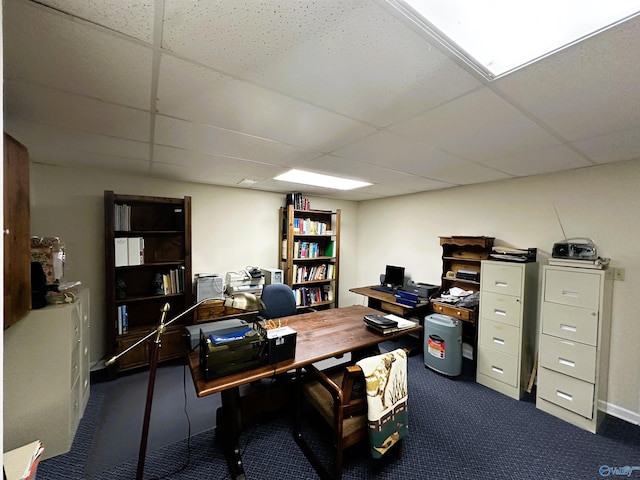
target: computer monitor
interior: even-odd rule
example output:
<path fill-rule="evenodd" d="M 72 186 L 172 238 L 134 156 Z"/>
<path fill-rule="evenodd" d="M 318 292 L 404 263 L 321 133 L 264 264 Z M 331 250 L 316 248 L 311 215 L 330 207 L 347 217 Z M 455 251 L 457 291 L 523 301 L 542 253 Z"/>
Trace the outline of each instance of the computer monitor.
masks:
<path fill-rule="evenodd" d="M 384 283 L 392 288 L 402 288 L 404 284 L 404 279 L 405 267 L 387 265 L 385 271 L 385 276 Z"/>

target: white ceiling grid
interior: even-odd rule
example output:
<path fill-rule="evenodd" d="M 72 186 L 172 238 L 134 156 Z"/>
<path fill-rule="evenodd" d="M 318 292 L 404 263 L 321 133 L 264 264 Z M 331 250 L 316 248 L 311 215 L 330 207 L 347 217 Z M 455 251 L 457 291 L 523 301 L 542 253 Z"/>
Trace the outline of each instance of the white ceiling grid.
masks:
<path fill-rule="evenodd" d="M 233 186 L 248 177 L 258 182 L 241 187 L 279 192 L 297 191 L 337 198 L 363 200 L 571 169 L 640 157 L 639 19 L 633 19 L 489 84 L 390 13 L 381 0 L 217 0 L 144 0 L 87 2 L 83 0 L 4 0 L 4 60 L 5 130 L 26 145 L 34 162 L 106 168 L 169 179 Z M 272 179 L 292 167 L 372 182 L 372 186 L 349 192 L 287 184 Z"/>

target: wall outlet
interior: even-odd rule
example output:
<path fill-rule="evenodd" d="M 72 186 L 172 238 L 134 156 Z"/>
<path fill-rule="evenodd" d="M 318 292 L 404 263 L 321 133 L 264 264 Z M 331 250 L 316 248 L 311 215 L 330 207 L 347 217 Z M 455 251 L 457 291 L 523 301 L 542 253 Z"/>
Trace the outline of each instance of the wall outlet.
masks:
<path fill-rule="evenodd" d="M 616 267 L 613 272 L 613 276 L 614 280 L 620 281 L 624 281 L 625 279 L 625 270 L 624 268 Z"/>

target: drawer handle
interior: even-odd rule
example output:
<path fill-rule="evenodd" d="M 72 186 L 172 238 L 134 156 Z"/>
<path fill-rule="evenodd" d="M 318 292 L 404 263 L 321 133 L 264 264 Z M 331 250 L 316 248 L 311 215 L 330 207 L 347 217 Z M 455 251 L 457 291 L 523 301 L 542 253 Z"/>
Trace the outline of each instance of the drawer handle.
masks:
<path fill-rule="evenodd" d="M 500 345 L 504 345 L 505 343 L 506 342 L 502 339 L 495 337 L 493 337 L 493 342 L 498 344 Z"/>
<path fill-rule="evenodd" d="M 505 372 L 501 368 L 494 366 L 491 367 L 492 371 L 493 371 L 499 374 L 503 374 Z"/>
<path fill-rule="evenodd" d="M 579 292 L 564 290 L 562 292 L 563 297 L 564 296 L 566 296 L 575 298 L 579 297 Z"/>
<path fill-rule="evenodd" d="M 495 281 L 495 286 L 500 287 L 508 287 L 507 282 L 499 281 Z"/>
<path fill-rule="evenodd" d="M 558 358 L 558 362 L 562 365 L 564 365 L 570 367 L 575 367 L 575 362 L 573 361 L 567 360 L 562 358 Z"/>
<path fill-rule="evenodd" d="M 563 399 L 568 401 L 572 401 L 573 399 L 574 398 L 570 395 L 565 393 L 558 390 L 557 389 L 556 394 L 557 396 Z"/>
<path fill-rule="evenodd" d="M 502 310 L 494 309 L 494 314 L 500 316 L 506 316 L 506 311 Z"/>
<path fill-rule="evenodd" d="M 577 333 L 577 327 L 569 325 L 563 324 L 561 324 L 560 327 L 561 330 L 563 330 L 575 333 L 576 331 Z"/>
<path fill-rule="evenodd" d="M 560 343 L 570 346 L 575 346 L 575 343 L 570 341 L 565 340 L 561 340 Z"/>

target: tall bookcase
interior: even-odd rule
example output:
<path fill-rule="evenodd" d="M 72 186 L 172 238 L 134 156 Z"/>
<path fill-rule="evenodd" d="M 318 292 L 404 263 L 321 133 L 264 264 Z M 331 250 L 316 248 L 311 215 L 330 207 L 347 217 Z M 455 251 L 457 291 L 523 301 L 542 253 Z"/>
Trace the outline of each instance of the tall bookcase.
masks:
<path fill-rule="evenodd" d="M 167 302 L 170 307 L 167 321 L 193 304 L 191 253 L 191 197 L 173 198 L 115 194 L 111 191 L 104 191 L 105 213 L 105 292 L 107 339 L 106 349 L 109 357 L 120 353 L 141 339 L 158 325 L 162 308 Z M 162 337 L 162 347 L 159 352 L 159 361 L 180 357 L 186 353 L 182 335 L 183 325 L 191 323 L 191 318 L 187 315 L 182 319 L 169 326 Z M 121 357 L 113 366 L 111 373 L 149 365 L 148 343 L 136 348 Z"/>
<path fill-rule="evenodd" d="M 298 308 L 332 308 L 338 306 L 338 297 L 340 246 L 340 210 L 333 211 L 321 210 L 298 210 L 292 205 L 280 208 L 280 246 L 279 259 L 286 283 L 295 291 Z"/>

